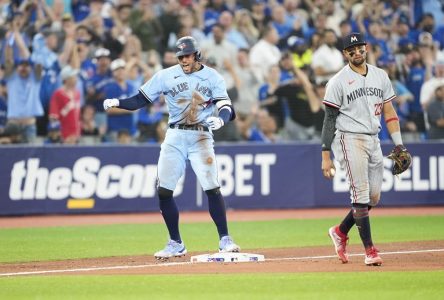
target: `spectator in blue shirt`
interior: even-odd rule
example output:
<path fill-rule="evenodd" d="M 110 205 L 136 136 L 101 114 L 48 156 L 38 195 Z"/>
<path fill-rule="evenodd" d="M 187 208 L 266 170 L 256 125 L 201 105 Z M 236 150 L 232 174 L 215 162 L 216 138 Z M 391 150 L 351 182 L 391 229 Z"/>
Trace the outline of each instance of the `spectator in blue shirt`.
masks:
<path fill-rule="evenodd" d="M 224 31 L 225 39 L 235 45 L 237 49 L 245 49 L 249 48 L 248 42 L 245 38 L 237 29 L 233 27 L 233 17 L 232 13 L 228 11 L 225 11 L 220 14 L 219 21 L 219 23 L 222 27 Z M 209 33 L 207 37 L 212 38 L 212 33 Z"/>
<path fill-rule="evenodd" d="M 414 100 L 414 96 L 407 88 L 398 78 L 397 70 L 394 57 L 390 57 L 378 62 L 378 66 L 385 70 L 387 72 L 392 84 L 396 97 L 392 102 L 398 116 L 400 124 L 403 134 L 403 138 L 407 141 L 418 141 L 420 137 L 417 128 L 416 123 L 410 120 L 410 116 L 409 103 Z M 381 122 L 381 131 L 379 132 L 379 136 L 380 140 L 392 140 L 389 133 L 385 122 Z"/>
<path fill-rule="evenodd" d="M 223 0 L 212 0 L 207 6 L 204 10 L 203 15 L 204 29 L 204 33 L 208 35 L 211 31 L 213 26 L 218 23 L 219 17 L 222 12 L 228 10 L 228 8 L 224 2 Z M 202 1 L 203 3 L 206 1 Z"/>
<path fill-rule="evenodd" d="M 3 78 L 0 82 L 0 133 L 3 132 L 7 122 L 7 111 L 6 92 L 6 82 Z"/>
<path fill-rule="evenodd" d="M 255 142 L 272 143 L 277 142 L 281 140 L 277 132 L 277 126 L 276 119 L 268 113 L 268 111 L 264 109 L 259 109 L 257 113 L 256 119 L 256 123 L 251 129 L 247 131 L 246 138 L 249 141 Z"/>
<path fill-rule="evenodd" d="M 406 84 L 408 88 L 413 95 L 415 99 L 411 102 L 409 102 L 409 108 L 411 120 L 415 122 L 418 131 L 424 133 L 425 131 L 425 127 L 424 114 L 420 102 L 420 91 L 423 84 L 426 79 L 426 68 L 423 61 L 419 51 L 417 47 L 413 47 L 406 54 L 404 69 L 404 72 L 406 72 Z"/>
<path fill-rule="evenodd" d="M 122 59 L 116 59 L 111 64 L 111 70 L 114 78 L 104 87 L 104 98 L 115 98 L 120 99 L 129 97 L 136 93 L 135 89 L 126 78 L 125 68 L 126 62 Z M 117 135 L 120 130 L 125 129 L 134 137 L 136 130 L 135 114 L 130 111 L 116 109 L 108 111 L 107 120 L 108 127 L 107 132 L 107 140 L 113 142 L 117 142 Z"/>
<path fill-rule="evenodd" d="M 6 54 L 5 52 L 8 45 L 13 49 L 12 53 L 14 62 L 21 59 L 22 55 L 21 55 L 19 46 L 16 42 L 15 44 L 13 36 L 11 33 L 14 31 L 16 35 L 20 35 L 20 38 L 23 42 L 26 47 L 30 47 L 30 41 L 29 37 L 24 30 L 26 26 L 26 20 L 23 13 L 18 11 L 11 12 L 11 18 L 9 22 L 10 29 L 6 35 L 5 39 L 2 41 L 1 56 L 1 63 L 5 64 Z"/>
<path fill-rule="evenodd" d="M 270 115 L 276 119 L 277 126 L 279 130 L 283 128 L 286 115 L 285 108 L 282 97 L 277 96 L 279 88 L 281 87 L 281 78 L 282 74 L 279 65 L 274 65 L 270 67 L 269 73 L 264 84 L 260 86 L 259 91 L 259 100 L 260 106 L 268 111 Z"/>
<path fill-rule="evenodd" d="M 37 134 L 41 136 L 46 136 L 47 131 L 49 104 L 50 100 L 55 90 L 62 85 L 59 75 L 61 69 L 59 61 L 59 56 L 57 52 L 58 44 L 58 32 L 53 30 L 50 28 L 45 28 L 42 33 L 36 34 L 33 39 L 33 52 L 31 55 L 33 62 L 41 64 L 43 68 L 40 92 L 40 98 L 45 114 L 37 119 Z"/>
<path fill-rule="evenodd" d="M 96 124 L 99 128 L 100 132 L 106 132 L 107 124 L 107 116 L 103 108 L 102 101 L 106 98 L 104 93 L 104 89 L 107 84 L 113 81 L 112 76 L 110 69 L 111 58 L 110 57 L 110 51 L 105 48 L 100 48 L 95 51 L 94 55 L 96 62 L 96 67 L 94 75 L 86 82 L 86 100 L 87 104 L 90 104 L 95 107 L 96 112 L 95 116 L 95 120 Z"/>
<path fill-rule="evenodd" d="M 12 30 L 7 38 L 8 42 L 5 49 L 5 78 L 7 83 L 8 107 L 8 111 L 7 115 L 8 121 L 19 125 L 23 132 L 24 141 L 32 143 L 35 141 L 37 135 L 36 122 L 36 117 L 42 116 L 44 113 L 42 105 L 40 101 L 40 91 L 42 68 L 41 64 L 32 64 L 29 50 L 24 41 L 18 27 L 13 25 Z M 14 62 L 13 46 L 15 43 L 18 47 L 21 58 Z"/>

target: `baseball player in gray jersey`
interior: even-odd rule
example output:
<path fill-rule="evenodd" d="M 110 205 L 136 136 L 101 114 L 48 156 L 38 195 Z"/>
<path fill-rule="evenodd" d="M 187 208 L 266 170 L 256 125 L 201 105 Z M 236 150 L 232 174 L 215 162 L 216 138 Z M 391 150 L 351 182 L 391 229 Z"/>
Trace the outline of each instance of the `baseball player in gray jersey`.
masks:
<path fill-rule="evenodd" d="M 352 33 L 343 39 L 343 52 L 349 63 L 327 82 L 326 93 L 323 102 L 326 108 L 322 134 L 322 171 L 324 176 L 330 180 L 335 174 L 335 167 L 330 154 L 332 149 L 335 158 L 346 171 L 352 208 L 340 224 L 329 229 L 329 234 L 334 244 L 336 252 L 342 263 L 348 263 L 346 248 L 349 231 L 355 223 L 365 249 L 365 265 L 382 265 L 382 260 L 372 241 L 369 217 L 369 210 L 379 202 L 382 184 L 383 168 L 383 156 L 378 135 L 380 129 L 381 115 L 383 115 L 394 144 L 402 146 L 402 141 L 398 118 L 391 102 L 395 97 L 394 91 L 387 74 L 381 69 L 366 63 L 367 49 L 366 43 L 359 33 Z"/>
<path fill-rule="evenodd" d="M 235 112 L 228 96 L 223 78 L 213 69 L 201 63 L 201 53 L 194 38 L 187 36 L 179 39 L 176 44 L 176 56 L 178 60 L 178 64 L 158 72 L 140 88 L 138 95 L 125 99 L 106 99 L 103 106 L 106 110 L 112 107 L 134 110 L 141 108 L 158 100 L 163 94 L 168 107 L 169 117 L 169 128 L 161 148 L 158 164 L 158 193 L 160 209 L 169 233 L 169 240 L 165 248 L 153 254 L 157 259 L 166 259 L 185 255 L 187 251 L 179 231 L 179 213 L 173 196 L 173 192 L 180 178 L 184 174 L 187 160 L 189 160 L 198 179 L 208 198 L 210 214 L 217 228 L 220 240 L 219 245 L 219 252 L 239 252 L 240 248 L 228 234 L 225 206 L 217 176 L 217 171 L 212 130 L 217 130 L 227 123 L 235 118 Z"/>

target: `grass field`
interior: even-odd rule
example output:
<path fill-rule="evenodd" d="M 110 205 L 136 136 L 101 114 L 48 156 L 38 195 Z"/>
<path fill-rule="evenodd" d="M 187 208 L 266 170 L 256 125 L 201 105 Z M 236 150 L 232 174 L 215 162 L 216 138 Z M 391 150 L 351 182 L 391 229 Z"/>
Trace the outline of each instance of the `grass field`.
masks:
<path fill-rule="evenodd" d="M 441 271 L 407 272 L 347 272 L 235 274 L 199 274 L 157 275 L 55 276 L 34 276 L 0 277 L 0 299 L 208 299 L 361 299 L 441 299 L 444 294 L 444 264 Z M 143 255 L 151 254 L 163 246 L 166 241 L 166 231 L 163 224 L 126 224 L 117 225 L 0 229 L 0 263 L 8 263 L 116 256 Z M 245 222 L 230 222 L 230 230 L 236 241 L 245 249 L 270 248 L 281 248 L 330 245 L 330 241 L 326 236 L 326 229 L 339 219 L 310 219 L 306 220 L 288 220 Z M 444 240 L 444 218 L 440 216 L 411 216 L 407 217 L 372 217 L 373 238 L 379 243 L 437 240 Z M 191 223 L 182 225 L 182 236 L 189 252 L 204 251 L 215 251 L 218 243 L 213 223 Z M 359 239 L 354 229 L 351 234 L 352 243 L 358 243 Z"/>
<path fill-rule="evenodd" d="M 5 278 L 0 280 L 0 299 L 203 299 L 311 299 L 435 299 L 441 299 L 444 291 L 442 284 L 444 277 L 444 272 L 422 272 L 394 273 L 390 272 L 380 273 L 363 272 L 359 273 L 322 273 L 262 274 L 224 275 L 124 276 L 61 276 L 14 278 Z"/>

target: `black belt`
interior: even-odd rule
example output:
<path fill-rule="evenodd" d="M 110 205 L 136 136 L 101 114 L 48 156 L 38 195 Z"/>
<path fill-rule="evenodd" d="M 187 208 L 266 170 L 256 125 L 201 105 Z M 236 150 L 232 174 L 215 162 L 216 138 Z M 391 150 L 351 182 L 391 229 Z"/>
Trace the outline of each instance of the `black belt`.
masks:
<path fill-rule="evenodd" d="M 206 131 L 209 132 L 209 129 L 206 127 L 202 125 L 197 124 L 193 125 L 177 124 L 169 124 L 169 128 L 174 129 L 174 128 L 178 129 L 187 130 Z"/>
<path fill-rule="evenodd" d="M 341 133 L 352 134 L 360 134 L 372 136 L 376 136 L 379 134 L 377 133 L 373 134 L 371 133 L 355 132 L 349 132 L 337 130 Z"/>

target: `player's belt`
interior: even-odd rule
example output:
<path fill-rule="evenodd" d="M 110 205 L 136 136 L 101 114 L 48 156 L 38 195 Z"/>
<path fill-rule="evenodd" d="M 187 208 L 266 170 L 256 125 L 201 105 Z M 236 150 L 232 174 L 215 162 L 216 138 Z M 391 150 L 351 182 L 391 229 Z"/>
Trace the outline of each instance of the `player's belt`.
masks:
<path fill-rule="evenodd" d="M 379 134 L 377 133 L 360 132 L 351 132 L 338 130 L 338 132 L 348 134 L 360 134 L 372 136 L 376 136 Z"/>
<path fill-rule="evenodd" d="M 208 128 L 202 125 L 197 124 L 193 125 L 177 124 L 169 124 L 169 128 L 175 129 L 174 128 L 178 129 L 187 130 L 205 131 L 207 131 L 208 133 L 209 129 Z"/>

